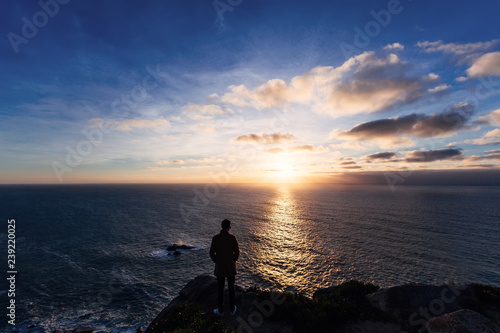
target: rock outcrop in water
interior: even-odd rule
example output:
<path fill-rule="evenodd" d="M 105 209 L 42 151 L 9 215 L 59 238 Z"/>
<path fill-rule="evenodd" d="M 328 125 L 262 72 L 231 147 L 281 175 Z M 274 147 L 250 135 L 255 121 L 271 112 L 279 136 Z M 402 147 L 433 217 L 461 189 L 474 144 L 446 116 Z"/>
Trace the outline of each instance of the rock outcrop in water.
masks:
<path fill-rule="evenodd" d="M 185 250 L 193 249 L 194 247 L 194 246 L 182 244 L 183 245 L 174 244 L 172 245 L 167 247 L 167 251 Z"/>
<path fill-rule="evenodd" d="M 222 318 L 217 317 L 211 313 L 217 303 L 217 282 L 215 276 L 201 275 L 192 280 L 182 289 L 180 293 L 152 322 L 145 333 L 162 332 L 168 329 L 183 328 L 189 330 L 198 322 L 200 327 L 213 326 L 213 331 L 228 332 L 306 332 L 319 331 L 351 333 L 376 332 L 383 333 L 420 332 L 441 333 L 464 332 L 500 333 L 500 288 L 480 285 L 460 285 L 438 286 L 413 284 L 393 287 L 365 294 L 366 290 L 379 287 L 354 281 L 337 286 L 318 290 L 311 299 L 299 294 L 265 292 L 255 289 L 247 291 L 236 285 L 236 302 L 239 310 L 234 317 L 228 316 L 229 310 L 225 309 L 226 315 Z"/>

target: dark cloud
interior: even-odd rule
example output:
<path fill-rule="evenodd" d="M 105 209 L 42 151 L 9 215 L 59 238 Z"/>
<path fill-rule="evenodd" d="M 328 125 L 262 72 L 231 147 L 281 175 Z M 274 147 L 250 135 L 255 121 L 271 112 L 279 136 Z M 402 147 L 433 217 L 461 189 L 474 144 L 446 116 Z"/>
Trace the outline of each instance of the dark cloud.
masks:
<path fill-rule="evenodd" d="M 381 153 L 376 153 L 369 155 L 366 156 L 366 158 L 371 159 L 390 159 L 397 156 L 397 154 L 393 152 L 379 152 Z"/>
<path fill-rule="evenodd" d="M 426 151 L 420 150 L 409 152 L 406 157 L 405 161 L 410 163 L 429 162 L 444 160 L 459 160 L 464 158 L 461 149 L 447 148 L 446 149 L 432 150 L 428 150 Z"/>
<path fill-rule="evenodd" d="M 351 129 L 340 133 L 339 137 L 350 137 L 359 140 L 368 140 L 376 138 L 381 138 L 407 136 L 420 137 L 425 138 L 447 136 L 452 134 L 461 129 L 470 128 L 468 122 L 474 112 L 474 107 L 469 104 L 460 104 L 452 107 L 440 114 L 422 115 L 424 114 L 412 114 L 400 117 L 382 119 L 358 124 Z"/>
<path fill-rule="evenodd" d="M 494 164 L 472 164 L 464 166 L 466 168 L 493 168 L 497 166 Z"/>
<path fill-rule="evenodd" d="M 353 161 L 348 161 L 346 162 L 341 162 L 340 165 L 353 165 L 357 163 Z"/>
<path fill-rule="evenodd" d="M 252 133 L 240 136 L 232 140 L 239 143 L 243 142 L 252 142 L 265 145 L 270 144 L 288 142 L 294 142 L 295 140 L 294 136 L 289 133 L 285 133 L 278 132 L 274 133 L 264 133 L 258 134 Z"/>
<path fill-rule="evenodd" d="M 344 166 L 340 168 L 347 169 L 360 169 L 363 167 L 359 166 L 355 166 L 356 165 L 352 166 Z"/>
<path fill-rule="evenodd" d="M 403 177 L 405 181 L 395 184 L 396 187 L 400 185 L 404 186 L 411 185 L 442 185 L 446 186 L 453 185 L 486 186 L 500 186 L 500 168 L 491 168 L 486 167 L 482 168 L 445 170 L 414 170 L 409 177 Z M 363 184 L 384 185 L 390 188 L 387 179 L 387 171 L 361 171 L 351 172 L 347 171 L 342 174 L 331 172 L 331 181 L 340 184 Z M 400 175 L 400 172 L 394 171 L 396 175 Z"/>
<path fill-rule="evenodd" d="M 490 152 L 494 152 L 495 153 L 490 153 L 486 155 L 480 156 L 471 156 L 468 160 L 472 161 L 489 160 L 500 160 L 500 150 L 494 150 Z"/>

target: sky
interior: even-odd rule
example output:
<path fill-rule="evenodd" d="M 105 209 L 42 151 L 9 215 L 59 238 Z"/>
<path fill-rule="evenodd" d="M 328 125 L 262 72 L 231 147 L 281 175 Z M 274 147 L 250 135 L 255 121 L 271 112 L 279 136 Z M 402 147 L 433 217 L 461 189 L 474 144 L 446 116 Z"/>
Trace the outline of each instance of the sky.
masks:
<path fill-rule="evenodd" d="M 233 0 L 199 1 L 192 0 L 142 1 L 13 0 L 2 2 L 0 25 L 3 36 L 0 49 L 0 183 L 180 183 L 359 182 L 386 183 L 392 185 L 420 183 L 422 179 L 475 180 L 483 184 L 499 182 L 500 166 L 500 4 L 496 1 L 310 1 Z"/>

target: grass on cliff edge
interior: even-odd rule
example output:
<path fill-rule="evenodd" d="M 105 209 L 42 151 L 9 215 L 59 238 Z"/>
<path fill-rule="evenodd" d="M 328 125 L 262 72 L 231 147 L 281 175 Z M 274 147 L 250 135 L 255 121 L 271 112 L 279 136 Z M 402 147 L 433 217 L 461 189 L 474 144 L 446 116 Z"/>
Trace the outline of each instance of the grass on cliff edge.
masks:
<path fill-rule="evenodd" d="M 326 289 L 322 294 L 312 299 L 296 293 L 284 293 L 285 302 L 275 308 L 269 319 L 293 325 L 294 329 L 299 332 L 327 332 L 342 327 L 349 322 L 353 322 L 361 320 L 368 320 L 383 321 L 388 320 L 387 315 L 371 306 L 364 296 L 377 291 L 381 288 L 373 284 L 352 280 L 340 285 Z M 268 300 L 271 296 L 271 292 L 251 288 L 250 291 L 256 292 L 258 300 Z"/>
<path fill-rule="evenodd" d="M 222 322 L 218 320 L 212 315 L 207 314 L 197 306 L 178 305 L 171 310 L 166 317 L 161 319 L 154 327 L 150 327 L 152 332 L 173 333 L 188 333 L 192 332 L 209 333 L 233 333 L 235 332 L 233 328 L 223 324 Z"/>
<path fill-rule="evenodd" d="M 312 299 L 298 293 L 278 293 L 278 297 L 285 300 L 282 304 L 276 305 L 268 319 L 272 321 L 292 325 L 297 332 L 327 332 L 343 326 L 350 321 L 367 320 L 386 320 L 386 315 L 370 306 L 364 295 L 380 290 L 378 286 L 353 280 L 334 287 L 330 288 L 318 297 Z M 218 319 L 212 315 L 204 312 L 197 307 L 182 305 L 175 308 L 153 328 L 152 332 L 171 332 L 175 333 L 194 332 L 210 333 L 215 332 L 235 332 L 234 328 L 225 325 Z M 270 300 L 273 293 L 269 291 L 264 291 L 253 287 L 248 290 L 256 293 L 257 301 Z"/>

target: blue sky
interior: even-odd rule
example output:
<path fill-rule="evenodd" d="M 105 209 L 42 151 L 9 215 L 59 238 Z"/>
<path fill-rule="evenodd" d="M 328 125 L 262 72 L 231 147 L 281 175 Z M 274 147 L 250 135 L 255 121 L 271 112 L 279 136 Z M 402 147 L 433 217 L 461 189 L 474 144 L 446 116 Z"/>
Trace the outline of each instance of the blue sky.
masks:
<path fill-rule="evenodd" d="M 229 0 L 214 1 L 42 1 L 9 1 L 3 4 L 0 25 L 2 31 L 0 109 L 0 183 L 141 182 L 202 182 L 219 179 L 235 182 L 310 181 L 334 181 L 337 176 L 376 173 L 404 178 L 418 170 L 498 170 L 500 163 L 500 27 L 497 2 L 439 1 L 281 1 Z"/>

